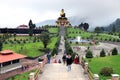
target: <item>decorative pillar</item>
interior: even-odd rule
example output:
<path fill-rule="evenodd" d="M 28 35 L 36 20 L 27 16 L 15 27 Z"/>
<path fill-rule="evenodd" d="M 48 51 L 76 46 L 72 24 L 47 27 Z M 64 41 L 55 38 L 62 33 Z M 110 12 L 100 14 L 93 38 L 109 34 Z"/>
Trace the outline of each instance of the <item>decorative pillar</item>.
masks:
<path fill-rule="evenodd" d="M 2 62 L 0 66 L 1 66 L 1 69 L 3 67 Z"/>
<path fill-rule="evenodd" d="M 12 60 L 11 63 L 12 65 Z"/>
<path fill-rule="evenodd" d="M 39 62 L 40 64 L 40 69 L 44 68 L 43 67 L 43 62 Z"/>
<path fill-rule="evenodd" d="M 80 60 L 79 61 L 81 65 L 82 63 L 82 56 L 80 56 Z"/>
<path fill-rule="evenodd" d="M 87 74 L 88 72 L 88 64 L 89 63 L 85 62 L 85 69 L 84 73 Z"/>
<path fill-rule="evenodd" d="M 98 74 L 94 74 L 94 80 L 99 80 L 99 75 Z"/>
<path fill-rule="evenodd" d="M 33 72 L 29 74 L 29 80 L 35 80 L 34 77 L 35 73 Z"/>
<path fill-rule="evenodd" d="M 119 75 L 117 74 L 111 74 L 112 78 L 111 80 L 119 80 Z"/>

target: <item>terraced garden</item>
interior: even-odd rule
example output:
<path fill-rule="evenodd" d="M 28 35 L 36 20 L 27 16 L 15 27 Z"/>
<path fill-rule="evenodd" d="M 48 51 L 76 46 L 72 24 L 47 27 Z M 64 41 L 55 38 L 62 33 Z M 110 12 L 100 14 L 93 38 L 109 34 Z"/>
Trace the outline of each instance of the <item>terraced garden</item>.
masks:
<path fill-rule="evenodd" d="M 120 66 L 119 68 L 120 64 L 120 61 L 119 63 L 120 59 L 120 55 L 116 55 L 114 56 L 109 56 L 105 57 L 93 58 L 90 60 L 88 60 L 89 65 L 89 69 L 90 69 L 92 73 L 99 74 L 100 78 L 100 80 L 106 80 L 107 78 L 111 78 L 111 76 L 106 76 L 108 77 L 104 76 L 101 76 L 100 73 L 101 68 L 106 67 L 112 67 L 113 68 L 113 72 L 116 74 L 119 74 L 120 76 Z"/>

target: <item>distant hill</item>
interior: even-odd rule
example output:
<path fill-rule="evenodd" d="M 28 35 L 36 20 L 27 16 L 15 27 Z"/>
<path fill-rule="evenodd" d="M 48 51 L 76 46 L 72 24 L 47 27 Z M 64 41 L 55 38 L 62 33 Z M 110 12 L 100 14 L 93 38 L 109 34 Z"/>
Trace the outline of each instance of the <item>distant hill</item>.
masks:
<path fill-rule="evenodd" d="M 41 26 L 39 27 L 46 25 L 55 25 L 55 20 L 47 20 L 37 23 L 36 24 L 37 28 L 38 27 Z"/>
<path fill-rule="evenodd" d="M 116 31 L 120 31 L 120 18 L 117 18 L 114 22 L 109 25 L 105 27 L 104 26 L 105 31 L 110 31 L 108 32 L 112 31 L 113 27 L 115 27 Z"/>
<path fill-rule="evenodd" d="M 80 18 L 76 16 L 71 16 L 73 17 L 68 17 L 68 19 L 73 26 L 75 25 L 79 25 L 81 22 L 85 22 L 87 20 L 84 18 Z M 47 25 L 55 25 L 56 23 L 55 24 L 56 20 L 45 20 L 45 21 L 37 23 L 36 24 L 37 27 Z"/>

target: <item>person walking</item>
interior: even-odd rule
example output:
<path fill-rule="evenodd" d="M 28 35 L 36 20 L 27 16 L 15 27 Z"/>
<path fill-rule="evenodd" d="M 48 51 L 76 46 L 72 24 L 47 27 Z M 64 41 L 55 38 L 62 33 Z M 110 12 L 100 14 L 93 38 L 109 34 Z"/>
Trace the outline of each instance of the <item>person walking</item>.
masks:
<path fill-rule="evenodd" d="M 66 54 L 63 54 L 63 55 L 62 59 L 64 64 L 66 63 Z"/>
<path fill-rule="evenodd" d="M 72 58 L 70 54 L 68 54 L 67 59 L 66 63 L 67 61 L 67 71 L 70 71 L 71 69 L 71 65 L 73 61 L 72 62 Z"/>
<path fill-rule="evenodd" d="M 50 63 L 50 57 L 51 57 L 49 52 L 48 54 L 47 52 L 47 57 L 49 65 Z"/>
<path fill-rule="evenodd" d="M 75 56 L 74 62 L 75 64 L 79 64 L 79 57 L 77 53 Z"/>

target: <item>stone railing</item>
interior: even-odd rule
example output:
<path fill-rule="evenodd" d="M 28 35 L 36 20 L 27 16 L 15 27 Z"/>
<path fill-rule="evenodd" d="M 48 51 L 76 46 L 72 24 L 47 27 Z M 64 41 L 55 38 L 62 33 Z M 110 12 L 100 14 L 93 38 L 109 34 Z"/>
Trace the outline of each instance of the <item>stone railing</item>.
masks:
<path fill-rule="evenodd" d="M 35 71 L 37 72 L 31 72 L 29 75 L 29 80 L 39 80 L 39 75 L 41 71 L 44 67 L 44 66 L 47 62 L 47 58 L 45 57 L 44 56 L 43 61 L 39 62 L 39 66 L 37 70 Z"/>
<path fill-rule="evenodd" d="M 82 57 L 81 59 L 80 57 L 80 63 L 82 66 L 84 70 L 84 74 L 88 74 L 88 80 L 99 80 L 100 79 L 98 74 L 91 74 L 89 68 L 88 67 L 88 63 L 83 61 Z M 119 80 L 119 75 L 117 74 L 111 74 L 112 78 L 109 80 Z"/>

